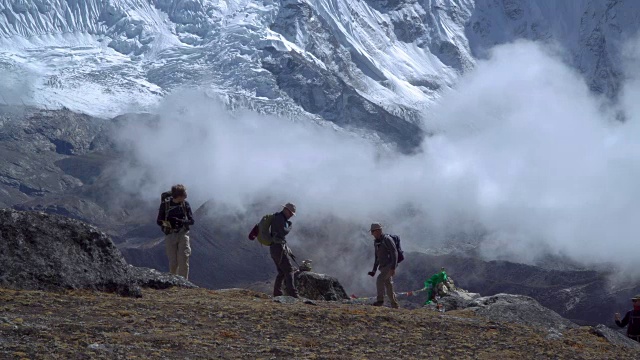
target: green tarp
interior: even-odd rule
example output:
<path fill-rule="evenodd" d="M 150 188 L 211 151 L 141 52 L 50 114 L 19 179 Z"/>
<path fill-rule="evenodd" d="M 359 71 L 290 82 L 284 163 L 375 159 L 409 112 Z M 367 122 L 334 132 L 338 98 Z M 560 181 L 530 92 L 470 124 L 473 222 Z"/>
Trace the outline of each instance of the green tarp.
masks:
<path fill-rule="evenodd" d="M 428 296 L 427 300 L 424 304 L 430 304 L 434 296 L 434 292 L 437 290 L 437 286 L 439 283 L 443 283 L 447 281 L 447 274 L 443 268 L 441 271 L 435 274 L 429 279 L 425 281 L 425 288 L 428 288 Z"/>

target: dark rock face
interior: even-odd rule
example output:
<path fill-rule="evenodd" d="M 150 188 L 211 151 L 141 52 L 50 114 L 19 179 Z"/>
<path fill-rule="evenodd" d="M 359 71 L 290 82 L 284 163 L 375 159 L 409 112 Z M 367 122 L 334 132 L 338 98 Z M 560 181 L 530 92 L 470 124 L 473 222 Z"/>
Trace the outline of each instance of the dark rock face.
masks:
<path fill-rule="evenodd" d="M 108 123 L 85 115 L 76 114 L 66 110 L 58 111 L 48 111 L 25 108 L 16 111 L 0 106 L 0 155 L 4 162 L 0 170 L 0 190 L 0 206 L 10 206 L 33 198 L 66 191 L 75 187 L 82 185 L 82 181 L 76 177 L 78 170 L 73 174 L 67 174 L 65 170 L 73 167 L 63 165 L 59 167 L 56 163 L 70 157 L 84 155 L 91 151 L 105 150 L 105 144 L 100 142 L 93 143 Z"/>
<path fill-rule="evenodd" d="M 640 343 L 632 340 L 623 334 L 608 327 L 602 324 L 592 327 L 591 332 L 594 334 L 604 338 L 611 344 L 617 347 L 625 347 L 633 349 L 640 349 Z"/>
<path fill-rule="evenodd" d="M 349 299 L 343 287 L 337 279 L 323 274 L 319 274 L 311 272 L 298 272 L 295 277 L 295 283 L 300 295 L 305 298 L 316 300 L 337 301 Z"/>
<path fill-rule="evenodd" d="M 286 93 L 306 111 L 317 115 L 342 127 L 354 130 L 363 128 L 374 131 L 382 140 L 391 143 L 396 143 L 401 151 L 408 153 L 417 150 L 423 139 L 420 127 L 400 117 L 390 113 L 378 104 L 372 102 L 359 95 L 357 91 L 343 80 L 329 72 L 309 62 L 301 56 L 294 53 L 282 53 L 271 48 L 264 50 L 270 53 L 269 61 L 263 61 L 263 67 L 275 76 L 280 89 Z"/>
<path fill-rule="evenodd" d="M 275 77 L 278 88 L 306 111 L 347 129 L 356 130 L 366 129 L 374 132 L 385 142 L 397 144 L 399 149 L 404 152 L 416 152 L 424 137 L 412 110 L 406 109 L 404 115 L 390 113 L 380 104 L 366 98 L 361 91 L 366 93 L 367 87 L 362 78 L 367 77 L 379 82 L 385 82 L 389 78 L 367 57 L 362 55 L 360 51 L 340 45 L 344 40 L 331 31 L 331 27 L 322 14 L 318 14 L 309 4 L 294 0 L 283 0 L 279 11 L 271 27 L 272 30 L 281 34 L 288 40 L 304 49 L 326 65 L 322 66 L 293 51 L 283 51 L 267 45 L 263 50 L 262 66 Z M 304 41 L 299 40 L 299 33 L 306 34 Z"/>
<path fill-rule="evenodd" d="M 473 310 L 479 315 L 495 321 L 499 321 L 522 324 L 528 326 L 536 327 L 551 331 L 553 330 L 562 332 L 579 326 L 564 318 L 554 311 L 544 307 L 534 299 L 527 296 L 506 294 L 497 294 L 497 295 L 478 298 L 474 300 L 469 304 L 469 308 Z"/>
<path fill-rule="evenodd" d="M 2 244 L 0 248 L 0 285 L 11 288 L 47 290 L 74 289 L 89 289 L 112 292 L 127 296 L 140 296 L 140 286 L 163 288 L 171 286 L 193 286 L 167 275 L 162 275 L 149 269 L 134 269 L 128 265 L 109 237 L 92 226 L 81 222 L 60 216 L 34 212 L 21 212 L 13 210 L 0 210 L 0 240 Z"/>

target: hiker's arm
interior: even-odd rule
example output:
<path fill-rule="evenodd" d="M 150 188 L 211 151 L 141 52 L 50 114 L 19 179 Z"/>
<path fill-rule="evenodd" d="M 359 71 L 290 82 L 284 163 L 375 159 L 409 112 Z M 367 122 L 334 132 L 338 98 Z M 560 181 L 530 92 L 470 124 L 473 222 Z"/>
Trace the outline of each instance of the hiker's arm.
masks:
<path fill-rule="evenodd" d="M 383 241 L 385 241 L 388 250 L 389 250 L 390 254 L 391 266 L 392 264 L 391 269 L 396 269 L 397 266 L 398 254 L 395 244 L 395 243 L 390 237 L 386 236 Z"/>
<path fill-rule="evenodd" d="M 375 259 L 373 267 L 373 270 L 367 274 L 369 275 L 373 277 L 374 277 L 378 269 L 379 265 L 378 257 L 376 252 L 374 252 L 374 257 Z"/>
<path fill-rule="evenodd" d="M 619 327 L 624 327 L 628 324 L 631 312 L 627 312 L 625 316 L 622 320 L 622 321 L 617 320 L 615 321 L 616 323 Z"/>
<path fill-rule="evenodd" d="M 164 203 L 160 205 L 157 218 L 157 225 L 162 226 L 165 219 L 165 208 Z"/>
<path fill-rule="evenodd" d="M 286 227 L 286 222 L 285 217 L 280 215 L 275 215 L 272 221 L 271 228 L 271 233 L 272 237 L 276 238 L 277 240 L 284 241 L 287 234 Z"/>
<path fill-rule="evenodd" d="M 189 203 L 187 201 L 185 204 L 187 221 L 186 224 L 190 225 L 194 225 L 195 222 L 193 216 L 192 210 Z"/>

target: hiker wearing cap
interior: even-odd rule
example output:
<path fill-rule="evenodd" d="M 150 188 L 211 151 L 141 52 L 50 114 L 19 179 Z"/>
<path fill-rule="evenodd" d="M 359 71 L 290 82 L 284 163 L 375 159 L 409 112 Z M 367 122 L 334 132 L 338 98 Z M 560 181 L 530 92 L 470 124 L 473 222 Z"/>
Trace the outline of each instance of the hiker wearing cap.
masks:
<path fill-rule="evenodd" d="M 367 273 L 373 277 L 379 269 L 380 272 L 376 280 L 377 292 L 377 300 L 372 304 L 375 306 L 382 306 L 384 303 L 384 296 L 385 290 L 393 308 L 399 307 L 393 288 L 393 280 L 392 278 L 395 274 L 398 261 L 398 253 L 394 240 L 388 235 L 383 233 L 382 225 L 379 223 L 372 223 L 370 230 L 371 234 L 374 238 L 375 256 L 373 271 Z"/>
<path fill-rule="evenodd" d="M 632 297 L 633 310 L 627 312 L 625 316 L 621 321 L 619 312 L 615 314 L 615 323 L 620 327 L 624 327 L 628 325 L 627 330 L 627 336 L 632 339 L 636 341 L 640 342 L 640 294 Z"/>
<path fill-rule="evenodd" d="M 297 298 L 298 294 L 294 282 L 294 270 L 289 257 L 291 253 L 286 243 L 286 237 L 291 230 L 292 223 L 289 219 L 296 215 L 296 206 L 291 203 L 287 203 L 281 212 L 275 214 L 271 224 L 271 234 L 273 242 L 270 246 L 270 253 L 278 272 L 275 282 L 273 296 L 282 296 L 282 284 L 284 280 L 288 295 Z"/>

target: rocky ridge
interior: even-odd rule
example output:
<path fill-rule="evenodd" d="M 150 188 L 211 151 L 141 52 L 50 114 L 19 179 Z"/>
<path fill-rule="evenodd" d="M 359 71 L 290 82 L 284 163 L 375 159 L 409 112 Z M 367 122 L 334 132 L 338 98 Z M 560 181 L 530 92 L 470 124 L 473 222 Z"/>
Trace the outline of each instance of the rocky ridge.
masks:
<path fill-rule="evenodd" d="M 13 210 L 0 210 L 0 239 L 3 245 L 0 249 L 0 262 L 4 265 L 0 269 L 0 285 L 7 288 L 39 290 L 89 289 L 117 293 L 121 295 L 137 297 L 141 294 L 140 286 L 159 289 L 175 286 L 186 287 L 196 286 L 180 277 L 163 274 L 151 269 L 131 267 L 124 259 L 109 237 L 92 226 L 66 217 L 35 212 L 20 212 Z"/>

